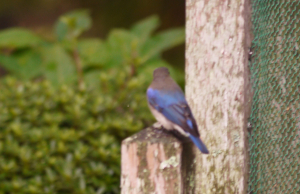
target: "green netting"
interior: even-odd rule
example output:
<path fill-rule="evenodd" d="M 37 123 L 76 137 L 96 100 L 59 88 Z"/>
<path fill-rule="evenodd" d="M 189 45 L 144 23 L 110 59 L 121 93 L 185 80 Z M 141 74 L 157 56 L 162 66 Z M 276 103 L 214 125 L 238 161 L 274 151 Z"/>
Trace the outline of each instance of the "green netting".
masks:
<path fill-rule="evenodd" d="M 267 194 L 287 194 L 300 193 L 300 85 L 300 0 L 252 0 L 252 18 L 254 34 L 253 46 L 253 53 L 250 66 L 254 91 L 252 111 L 250 120 L 253 127 L 250 137 L 250 162 L 249 193 L 254 194 L 266 193 Z"/>

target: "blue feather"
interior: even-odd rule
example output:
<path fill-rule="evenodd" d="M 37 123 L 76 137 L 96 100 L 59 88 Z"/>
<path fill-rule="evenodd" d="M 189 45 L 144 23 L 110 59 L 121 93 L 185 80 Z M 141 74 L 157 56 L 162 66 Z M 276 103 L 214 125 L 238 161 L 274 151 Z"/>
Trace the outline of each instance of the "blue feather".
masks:
<path fill-rule="evenodd" d="M 178 104 L 185 104 L 187 107 L 187 103 L 184 96 L 181 92 L 175 92 L 169 93 L 162 91 L 150 88 L 148 88 L 147 93 L 148 100 L 150 104 L 151 105 L 157 110 L 158 110 L 160 113 L 162 109 L 162 113 L 167 119 L 180 126 L 182 125 L 182 120 L 184 120 L 184 114 L 183 109 L 179 109 L 175 107 L 172 105 L 176 105 L 181 106 Z M 175 111 L 174 112 L 174 107 L 177 110 Z"/>
<path fill-rule="evenodd" d="M 188 119 L 188 120 L 186 121 L 188 125 L 192 130 L 194 127 L 192 121 Z"/>
<path fill-rule="evenodd" d="M 189 137 L 193 142 L 199 149 L 202 153 L 206 154 L 210 153 L 209 152 L 205 145 L 199 137 L 196 137 L 192 135 L 189 135 Z"/>
<path fill-rule="evenodd" d="M 167 106 L 172 104 L 176 104 L 180 102 L 186 103 L 187 105 L 184 94 L 180 91 L 167 92 L 165 91 L 149 88 L 148 87 L 147 94 L 148 99 L 155 99 L 156 103 L 160 106 Z"/>

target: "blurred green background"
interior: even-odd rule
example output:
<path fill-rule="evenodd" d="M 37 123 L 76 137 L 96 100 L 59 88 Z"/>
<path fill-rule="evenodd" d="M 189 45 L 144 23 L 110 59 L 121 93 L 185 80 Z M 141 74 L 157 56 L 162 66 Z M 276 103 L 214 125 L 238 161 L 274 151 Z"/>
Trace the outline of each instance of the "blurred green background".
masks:
<path fill-rule="evenodd" d="M 152 124 L 154 120 L 147 106 L 145 92 L 152 79 L 152 73 L 155 68 L 165 66 L 169 68 L 172 76 L 183 88 L 184 82 L 184 1 L 137 1 L 133 0 L 79 1 L 30 0 L 24 1 L 17 0 L 10 2 L 0 2 L 0 67 L 1 71 L 0 84 L 0 193 L 114 193 L 120 193 L 120 144 L 123 139 Z"/>
<path fill-rule="evenodd" d="M 12 1 L 0 1 L 0 29 L 17 26 L 29 28 L 40 34 L 49 38 L 53 38 L 52 31 L 52 26 L 59 16 L 74 9 L 89 9 L 93 20 L 92 28 L 83 34 L 84 37 L 92 37 L 105 38 L 111 29 L 116 28 L 128 28 L 138 21 L 151 15 L 155 14 L 159 17 L 161 25 L 159 26 L 158 30 L 163 30 L 176 27 L 183 27 L 185 24 L 185 0 L 125 0 L 46 0 L 16 0 Z M 184 71 L 184 43 L 162 53 L 163 57 L 173 65 Z"/>

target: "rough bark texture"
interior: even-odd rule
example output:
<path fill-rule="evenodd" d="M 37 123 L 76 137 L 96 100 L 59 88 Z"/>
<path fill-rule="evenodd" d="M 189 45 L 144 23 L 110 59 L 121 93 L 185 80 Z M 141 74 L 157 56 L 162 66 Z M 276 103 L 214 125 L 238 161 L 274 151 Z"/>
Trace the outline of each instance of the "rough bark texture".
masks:
<path fill-rule="evenodd" d="M 150 127 L 126 139 L 122 143 L 122 161 L 121 168 L 122 172 L 121 179 L 121 186 L 122 194 L 139 194 L 143 193 L 152 194 L 181 194 L 183 190 L 183 185 L 181 164 L 182 156 L 182 145 L 180 141 L 172 135 L 161 130 Z"/>
<path fill-rule="evenodd" d="M 245 0 L 234 1 L 232 0 L 186 0 L 186 95 L 198 124 L 200 133 L 210 152 L 210 155 L 203 155 L 196 151 L 196 176 L 193 182 L 194 190 L 192 193 L 211 194 L 225 194 L 246 193 L 246 183 L 248 175 L 248 157 L 246 135 L 246 125 L 250 110 L 251 91 L 249 86 L 248 53 L 250 46 L 251 39 L 250 34 L 250 8 L 249 1 Z"/>

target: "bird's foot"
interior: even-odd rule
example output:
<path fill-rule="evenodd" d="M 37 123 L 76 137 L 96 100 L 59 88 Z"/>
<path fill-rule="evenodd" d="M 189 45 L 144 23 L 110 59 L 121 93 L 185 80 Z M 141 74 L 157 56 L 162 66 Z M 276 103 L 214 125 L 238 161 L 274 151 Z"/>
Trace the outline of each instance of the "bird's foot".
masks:
<path fill-rule="evenodd" d="M 157 129 L 159 129 L 163 128 L 162 124 L 158 122 L 157 122 L 153 124 L 153 127 Z"/>

